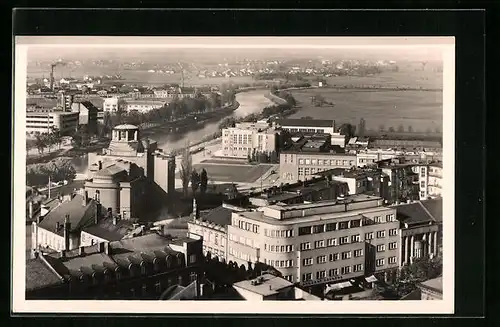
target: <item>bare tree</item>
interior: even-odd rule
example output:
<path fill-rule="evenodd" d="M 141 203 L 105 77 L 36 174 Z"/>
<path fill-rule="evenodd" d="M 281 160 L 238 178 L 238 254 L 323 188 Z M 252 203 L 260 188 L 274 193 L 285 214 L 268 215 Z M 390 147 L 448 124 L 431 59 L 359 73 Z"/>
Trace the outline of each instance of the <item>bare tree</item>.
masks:
<path fill-rule="evenodd" d="M 182 157 L 180 171 L 180 176 L 182 183 L 183 190 L 184 196 L 187 196 L 188 192 L 189 183 L 191 179 L 193 169 L 192 160 L 192 156 L 190 152 L 190 148 L 188 144 L 186 146 L 182 153 Z"/>

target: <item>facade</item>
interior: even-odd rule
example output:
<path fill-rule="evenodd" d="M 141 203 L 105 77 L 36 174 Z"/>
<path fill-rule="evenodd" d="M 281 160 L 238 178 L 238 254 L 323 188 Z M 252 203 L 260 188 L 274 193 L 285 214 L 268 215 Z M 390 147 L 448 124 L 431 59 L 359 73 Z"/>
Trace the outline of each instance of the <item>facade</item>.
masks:
<path fill-rule="evenodd" d="M 370 148 L 385 149 L 390 149 L 410 151 L 428 151 L 430 152 L 435 151 L 439 151 L 443 148 L 441 142 L 437 141 L 411 140 L 385 139 L 375 139 L 370 142 Z"/>
<path fill-rule="evenodd" d="M 358 194 L 370 194 L 382 197 L 386 188 L 388 187 L 388 179 L 384 178 L 380 169 L 370 168 L 351 168 L 347 169 L 341 168 L 335 168 L 320 173 L 317 175 L 324 176 L 334 181 L 346 183 L 348 187 L 348 192 L 343 194 L 349 195 Z"/>
<path fill-rule="evenodd" d="M 442 202 L 440 199 L 420 201 L 408 204 L 402 204 L 395 207 L 397 211 L 397 217 L 401 224 L 401 251 L 400 256 L 401 260 L 400 265 L 410 264 L 416 259 L 424 257 L 434 257 L 440 255 L 442 246 L 440 225 L 442 221 Z"/>
<path fill-rule="evenodd" d="M 185 286 L 201 277 L 203 264 L 201 240 L 186 238 L 171 240 L 157 234 L 149 234 L 144 236 L 107 243 L 100 243 L 93 246 L 83 247 L 70 251 L 64 251 L 48 254 L 37 254 L 45 265 L 27 266 L 27 276 L 35 276 L 39 270 L 47 268 L 56 275 L 45 283 L 37 283 L 38 290 L 45 289 L 44 293 L 35 294 L 34 298 L 45 299 L 49 293 L 52 299 L 95 299 L 99 300 L 110 299 L 122 299 L 126 300 L 139 299 L 157 300 L 170 287 L 177 285 Z M 56 283 L 60 291 L 54 294 L 49 291 Z M 62 279 L 63 284 L 55 282 Z"/>
<path fill-rule="evenodd" d="M 383 196 L 389 204 L 399 203 L 411 201 L 415 201 L 420 199 L 420 194 L 419 175 L 414 172 L 411 164 L 400 164 L 392 160 L 380 161 L 376 165 L 381 169 L 383 174 L 389 179 L 388 186 L 384 192 Z"/>
<path fill-rule="evenodd" d="M 327 201 L 309 204 L 287 205 L 276 205 L 260 208 L 255 211 L 233 212 L 231 223 L 228 227 L 228 252 L 227 261 L 236 262 L 238 265 L 259 262 L 272 266 L 290 281 L 307 287 L 372 275 L 374 273 L 395 273 L 399 266 L 399 223 L 396 219 L 396 208 L 384 207 L 382 198 L 362 195 L 358 195 L 335 201 Z"/>
<path fill-rule="evenodd" d="M 310 151 L 285 151 L 280 154 L 280 179 L 283 181 L 301 181 L 312 178 L 317 173 L 335 168 L 348 168 L 356 166 L 356 154 L 351 154 L 330 152 Z"/>
<path fill-rule="evenodd" d="M 60 111 L 49 110 L 45 111 L 26 112 L 26 133 L 34 135 L 46 133 L 50 133 L 51 129 L 54 128 L 58 129 L 62 135 L 71 135 L 77 130 L 79 123 L 79 112 L 66 112 Z"/>
<path fill-rule="evenodd" d="M 418 284 L 417 286 L 420 290 L 421 296 L 420 300 L 442 300 L 443 286 L 442 277 L 443 276 L 428 280 Z"/>
<path fill-rule="evenodd" d="M 235 127 L 225 128 L 222 132 L 222 151 L 223 155 L 228 157 L 245 158 L 254 151 L 258 153 L 270 153 L 277 150 L 280 131 L 273 126 L 271 126 L 266 122 L 260 121 L 255 123 L 238 123 Z"/>
<path fill-rule="evenodd" d="M 293 134 L 297 133 L 318 134 L 324 134 L 337 135 L 336 131 L 335 120 L 323 120 L 301 119 L 282 119 L 277 121 L 282 130 L 285 130 Z M 342 140 L 344 143 L 344 139 L 342 136 Z"/>
<path fill-rule="evenodd" d="M 432 163 L 428 165 L 428 197 L 434 198 L 441 197 L 442 195 L 443 170 L 442 163 Z"/>
<path fill-rule="evenodd" d="M 119 109 L 124 109 L 125 102 L 117 97 L 112 97 L 108 98 L 105 98 L 103 104 L 103 111 L 106 112 L 116 113 Z"/>
<path fill-rule="evenodd" d="M 154 109 L 158 109 L 162 107 L 167 103 L 163 101 L 145 100 L 127 100 L 124 105 L 125 110 L 128 112 L 133 111 L 137 111 L 142 113 L 150 111 Z"/>

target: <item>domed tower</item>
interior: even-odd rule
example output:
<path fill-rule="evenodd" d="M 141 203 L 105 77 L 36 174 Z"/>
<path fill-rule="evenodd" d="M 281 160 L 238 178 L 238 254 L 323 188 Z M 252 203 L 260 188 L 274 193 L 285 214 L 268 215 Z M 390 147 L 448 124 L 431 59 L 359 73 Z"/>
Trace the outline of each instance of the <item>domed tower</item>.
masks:
<path fill-rule="evenodd" d="M 136 125 L 125 124 L 123 125 L 119 125 L 114 127 L 112 133 L 112 139 L 105 153 L 109 155 L 122 156 L 137 156 L 138 153 L 145 152 L 141 141 L 140 143 L 139 129 Z"/>

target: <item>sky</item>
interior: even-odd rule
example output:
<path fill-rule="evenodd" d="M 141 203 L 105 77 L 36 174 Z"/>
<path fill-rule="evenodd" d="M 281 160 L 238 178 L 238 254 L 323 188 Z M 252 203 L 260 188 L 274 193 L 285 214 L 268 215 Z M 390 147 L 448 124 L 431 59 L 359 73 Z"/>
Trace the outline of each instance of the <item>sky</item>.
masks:
<path fill-rule="evenodd" d="M 449 38 L 410 38 L 336 37 L 329 38 L 321 37 L 270 37 L 264 38 L 226 37 L 222 38 L 192 37 L 84 37 L 24 37 L 16 39 L 16 44 L 29 44 L 28 61 L 36 60 L 40 61 L 61 58 L 68 60 L 103 59 L 144 60 L 160 58 L 164 56 L 194 60 L 203 59 L 207 60 L 225 58 L 273 59 L 310 58 L 338 59 L 379 60 L 437 61 L 441 60 L 442 44 L 454 44 L 454 40 Z"/>

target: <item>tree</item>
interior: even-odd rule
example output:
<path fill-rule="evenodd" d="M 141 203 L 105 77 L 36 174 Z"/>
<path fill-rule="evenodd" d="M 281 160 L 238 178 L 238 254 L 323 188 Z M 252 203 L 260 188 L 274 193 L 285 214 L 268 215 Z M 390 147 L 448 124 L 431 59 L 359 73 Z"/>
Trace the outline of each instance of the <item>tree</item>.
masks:
<path fill-rule="evenodd" d="M 48 136 L 50 146 L 51 145 L 56 145 L 60 149 L 62 142 L 62 135 L 59 129 L 53 126 Z"/>
<path fill-rule="evenodd" d="M 409 133 L 412 133 L 413 132 L 413 128 L 410 124 L 407 129 Z"/>
<path fill-rule="evenodd" d="M 395 131 L 394 126 L 393 128 L 392 126 L 388 128 L 388 132 L 394 133 Z"/>
<path fill-rule="evenodd" d="M 384 132 L 385 131 L 385 127 L 382 123 L 380 126 L 379 124 L 379 130 L 380 132 Z"/>
<path fill-rule="evenodd" d="M 416 289 L 418 283 L 420 283 L 426 280 L 436 278 L 442 274 L 442 261 L 440 257 L 435 257 L 431 259 L 430 257 L 422 257 L 415 260 L 412 264 L 405 266 L 401 269 L 399 277 L 391 286 L 392 290 L 398 297 L 402 297 Z"/>
<path fill-rule="evenodd" d="M 35 146 L 40 154 L 43 154 L 45 147 L 47 147 L 48 143 L 47 137 L 43 134 L 37 134 L 35 137 Z"/>
<path fill-rule="evenodd" d="M 401 125 L 399 125 L 397 130 L 399 134 L 400 133 L 403 133 L 404 131 L 404 127 L 401 123 Z"/>
<path fill-rule="evenodd" d="M 182 153 L 181 166 L 180 171 L 180 175 L 182 183 L 183 191 L 184 196 L 187 196 L 188 192 L 189 183 L 191 179 L 192 169 L 193 171 L 192 162 L 192 157 L 190 151 L 189 146 L 186 146 Z"/>
<path fill-rule="evenodd" d="M 207 173 L 205 169 L 203 168 L 200 174 L 200 192 L 202 195 L 206 193 L 208 181 Z"/>
<path fill-rule="evenodd" d="M 46 185 L 48 182 L 50 177 L 51 182 L 57 182 L 67 180 L 65 181 L 71 182 L 76 177 L 76 173 L 75 169 L 72 164 L 70 159 L 61 158 L 57 158 L 47 163 L 27 165 L 26 170 L 26 181 L 28 185 L 33 186 Z"/>
<path fill-rule="evenodd" d="M 352 125 L 348 123 L 345 123 L 341 125 L 339 129 L 340 134 L 345 136 L 345 145 L 347 145 L 347 144 L 352 137 L 354 137 L 355 133 L 355 127 Z"/>
<path fill-rule="evenodd" d="M 191 175 L 191 187 L 193 195 L 194 198 L 196 193 L 200 185 L 200 175 L 195 171 L 197 170 L 193 169 Z"/>
<path fill-rule="evenodd" d="M 358 125 L 358 136 L 360 137 L 364 137 L 366 129 L 366 120 L 365 122 L 364 118 L 361 118 Z"/>

